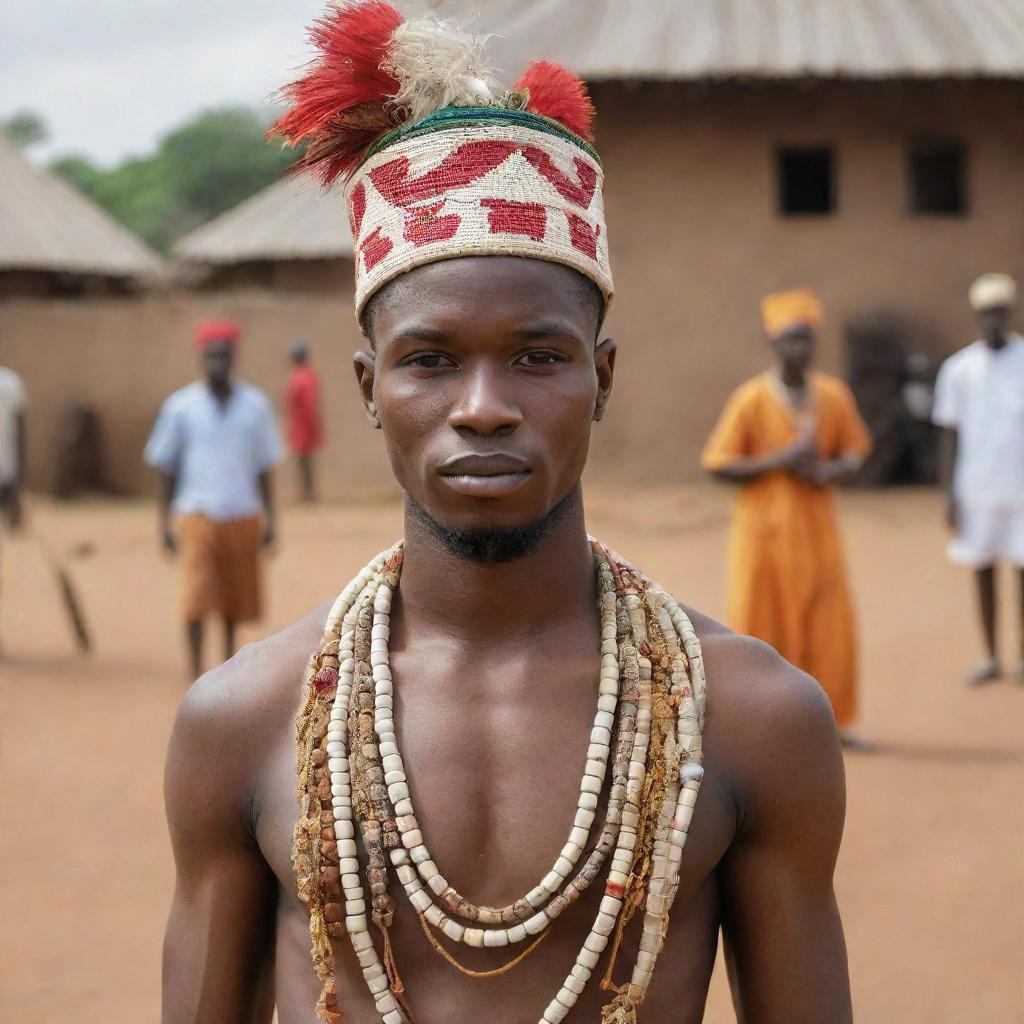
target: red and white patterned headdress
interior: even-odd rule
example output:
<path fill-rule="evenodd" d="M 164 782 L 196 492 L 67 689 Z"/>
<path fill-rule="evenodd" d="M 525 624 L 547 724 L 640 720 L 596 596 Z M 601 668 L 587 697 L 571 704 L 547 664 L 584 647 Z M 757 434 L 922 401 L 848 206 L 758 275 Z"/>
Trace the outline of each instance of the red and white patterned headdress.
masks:
<path fill-rule="evenodd" d="M 535 61 L 508 91 L 497 85 L 486 67 L 481 39 L 431 17 L 409 22 L 382 0 L 363 0 L 335 6 L 311 27 L 310 39 L 320 52 L 304 76 L 282 91 L 292 106 L 271 131 L 307 148 L 297 166 L 314 172 L 325 187 L 338 178 L 346 179 L 355 255 L 357 317 L 375 291 L 404 272 L 421 265 L 459 256 L 518 255 L 567 264 L 595 282 L 608 302 L 613 294 L 603 207 L 601 161 L 592 146 L 593 108 L 582 81 L 559 65 Z"/>

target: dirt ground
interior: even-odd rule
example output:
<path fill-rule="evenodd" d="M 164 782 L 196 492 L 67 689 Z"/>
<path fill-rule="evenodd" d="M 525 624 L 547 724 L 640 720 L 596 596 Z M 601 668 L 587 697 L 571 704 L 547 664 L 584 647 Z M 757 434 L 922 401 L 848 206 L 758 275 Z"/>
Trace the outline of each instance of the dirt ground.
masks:
<path fill-rule="evenodd" d="M 33 527 L 70 561 L 96 638 L 95 655 L 77 658 L 42 553 L 28 537 L 5 540 L 0 628 L 6 654 L 0 665 L 3 733 L 0 802 L 0 1020 L 13 1024 L 64 1021 L 86 1024 L 158 1020 L 161 935 L 173 880 L 161 805 L 162 760 L 174 710 L 185 688 L 182 644 L 173 614 L 176 577 L 156 549 L 153 507 L 145 503 L 88 503 L 68 507 L 34 506 Z M 1003 1024 L 1022 1021 L 1024 934 L 1024 689 L 1006 683 L 967 693 L 958 680 L 978 652 L 968 579 L 945 563 L 939 501 L 927 492 L 845 495 L 842 506 L 864 641 L 863 727 L 884 746 L 880 754 L 848 758 L 849 810 L 836 883 L 848 938 L 856 1020 L 868 1024 Z M 610 491 L 590 494 L 591 529 L 691 603 L 716 616 L 723 610 L 723 558 L 728 495 L 703 487 L 618 496 Z M 270 569 L 272 599 L 266 632 L 278 628 L 338 591 L 365 559 L 399 534 L 399 508 L 391 505 L 285 510 L 282 547 Z M 720 971 L 710 1000 L 706 1024 L 734 1020 Z"/>

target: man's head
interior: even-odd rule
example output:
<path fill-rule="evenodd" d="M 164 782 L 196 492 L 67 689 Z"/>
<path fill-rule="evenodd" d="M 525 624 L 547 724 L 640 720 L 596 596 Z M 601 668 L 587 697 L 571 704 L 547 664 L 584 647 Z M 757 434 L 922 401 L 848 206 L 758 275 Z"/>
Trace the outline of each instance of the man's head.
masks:
<path fill-rule="evenodd" d="M 356 356 L 355 367 L 364 404 L 372 423 L 382 430 L 392 467 L 415 515 L 454 551 L 481 561 L 505 560 L 528 551 L 576 494 L 587 456 L 592 424 L 604 414 L 612 383 L 616 344 L 611 340 L 597 341 L 604 305 L 602 294 L 585 276 L 557 263 L 519 257 L 456 258 L 426 265 L 397 278 L 375 295 L 363 318 L 371 346 Z"/>
<path fill-rule="evenodd" d="M 798 324 L 788 328 L 780 334 L 770 339 L 780 367 L 784 373 L 805 373 L 813 363 L 816 346 L 816 333 L 809 324 Z"/>
<path fill-rule="evenodd" d="M 823 309 L 820 301 L 815 294 L 808 289 L 794 289 L 788 291 L 770 294 L 763 299 L 761 305 L 762 320 L 766 334 L 775 352 L 783 373 L 805 373 L 813 361 L 816 344 L 816 332 L 823 318 Z"/>
<path fill-rule="evenodd" d="M 223 387 L 229 383 L 234 362 L 235 354 L 235 343 L 222 339 L 209 342 L 203 346 L 200 355 L 200 362 L 204 376 L 211 387 Z"/>
<path fill-rule="evenodd" d="M 237 344 L 241 333 L 238 324 L 229 320 L 202 321 L 196 328 L 194 335 L 195 346 L 199 354 L 200 365 L 207 383 L 213 388 L 223 388 L 229 383 L 234 362 Z"/>
<path fill-rule="evenodd" d="M 292 364 L 296 366 L 302 366 L 307 364 L 309 359 L 309 351 L 308 346 L 305 341 L 298 340 L 291 347 L 289 354 Z"/>
<path fill-rule="evenodd" d="M 603 168 L 593 144 L 594 109 L 584 82 L 562 66 L 533 60 L 510 86 L 496 81 L 485 58 L 485 41 L 431 15 L 408 21 L 397 10 L 379 1 L 334 5 L 310 35 L 320 50 L 303 75 L 282 91 L 291 105 L 273 130 L 305 151 L 299 163 L 326 185 L 344 178 L 354 250 L 356 312 L 371 343 L 355 360 L 363 399 L 372 420 L 383 429 L 392 465 L 414 511 L 454 550 L 485 560 L 505 559 L 524 549 L 577 494 L 593 421 L 601 416 L 611 385 L 614 344 L 595 340 L 613 288 L 603 204 Z"/>
<path fill-rule="evenodd" d="M 1017 288 L 1014 279 L 1005 274 L 991 273 L 982 275 L 972 284 L 969 295 L 970 302 L 975 312 L 984 339 L 991 345 L 1002 345 L 1009 329 L 1017 296 Z"/>

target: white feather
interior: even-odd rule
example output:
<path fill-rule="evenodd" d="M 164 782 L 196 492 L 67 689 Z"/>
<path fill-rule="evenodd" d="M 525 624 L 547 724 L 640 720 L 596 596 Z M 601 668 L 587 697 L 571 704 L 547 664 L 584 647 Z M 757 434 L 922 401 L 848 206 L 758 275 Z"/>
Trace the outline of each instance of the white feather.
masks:
<path fill-rule="evenodd" d="M 431 15 L 403 23 L 393 34 L 385 69 L 399 81 L 399 90 L 394 99 L 395 104 L 406 109 L 412 122 L 416 122 L 449 105 L 491 104 L 500 91 L 485 58 L 486 36 L 473 35 Z"/>

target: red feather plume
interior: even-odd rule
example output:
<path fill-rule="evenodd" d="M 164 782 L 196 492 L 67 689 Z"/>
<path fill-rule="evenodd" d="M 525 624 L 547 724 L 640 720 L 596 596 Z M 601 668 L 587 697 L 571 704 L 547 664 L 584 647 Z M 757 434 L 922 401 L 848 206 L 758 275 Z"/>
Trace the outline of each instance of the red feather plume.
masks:
<path fill-rule="evenodd" d="M 280 94 L 292 107 L 268 130 L 270 136 L 280 136 L 293 145 L 309 143 L 294 169 L 313 172 L 324 187 L 353 171 L 374 141 L 399 123 L 389 103 L 400 87 L 396 79 L 382 68 L 394 31 L 405 21 L 401 14 L 383 0 L 363 0 L 341 4 L 313 23 L 308 39 L 319 52 L 302 77 L 282 89 Z"/>
<path fill-rule="evenodd" d="M 534 61 L 528 65 L 517 83 L 512 87 L 514 91 L 528 93 L 527 110 L 559 122 L 576 134 L 590 142 L 594 141 L 593 126 L 595 111 L 585 84 L 580 78 L 561 65 L 547 61 Z"/>

